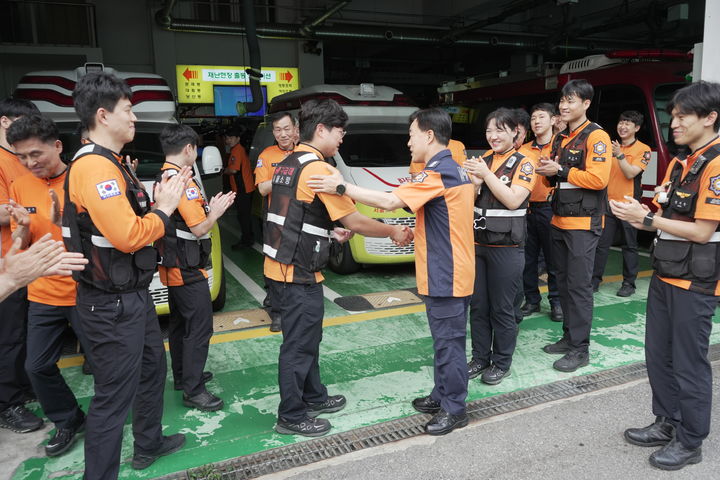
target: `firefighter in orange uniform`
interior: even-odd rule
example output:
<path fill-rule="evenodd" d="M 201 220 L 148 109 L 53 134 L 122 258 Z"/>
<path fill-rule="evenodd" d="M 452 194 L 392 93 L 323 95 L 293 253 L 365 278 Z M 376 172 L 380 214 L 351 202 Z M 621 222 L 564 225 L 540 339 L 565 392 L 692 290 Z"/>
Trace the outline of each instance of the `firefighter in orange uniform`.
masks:
<path fill-rule="evenodd" d="M 75 323 L 75 298 L 76 282 L 69 276 L 56 275 L 37 279 L 28 286 L 28 325 L 26 370 L 45 414 L 56 426 L 55 433 L 44 447 L 47 456 L 58 456 L 72 447 L 78 433 L 84 426 L 85 416 L 72 392 L 66 383 L 56 364 L 60 357 L 63 344 L 63 335 L 69 323 Z M 59 130 L 49 118 L 34 114 L 20 118 L 9 128 L 7 137 L 18 157 L 31 172 L 16 179 L 11 188 L 13 227 L 13 237 L 21 240 L 21 248 L 27 248 L 40 240 L 45 235 L 51 232 L 53 240 L 62 241 L 59 219 L 61 214 L 66 168 L 60 157 L 63 146 L 59 139 Z"/>
<path fill-rule="evenodd" d="M 631 196 L 640 201 L 642 194 L 641 176 L 651 160 L 651 150 L 649 146 L 637 140 L 636 136 L 643 123 L 643 115 L 636 111 L 626 111 L 620 114 L 617 130 L 621 142 L 612 141 L 613 160 L 608 189 L 608 199 L 623 202 L 626 196 Z M 605 218 L 605 224 L 595 257 L 593 277 L 593 290 L 597 291 L 602 280 L 609 252 L 617 232 L 621 232 L 623 264 L 623 282 L 616 296 L 627 297 L 635 293 L 635 281 L 638 273 L 637 230 L 626 222 L 618 219 L 609 211 Z"/>
<path fill-rule="evenodd" d="M 233 250 L 251 247 L 254 242 L 251 219 L 252 193 L 255 189 L 255 184 L 249 158 L 244 147 L 240 143 L 242 131 L 239 127 L 233 127 L 226 134 L 226 145 L 231 148 L 229 161 L 224 174 L 229 176 L 230 189 L 236 193 L 235 204 L 237 211 L 237 216 L 241 231 L 240 241 L 232 246 Z"/>
<path fill-rule="evenodd" d="M 131 406 L 133 413 L 134 452 L 131 465 L 135 469 L 145 469 L 158 458 L 182 448 L 186 439 L 182 433 L 164 437 L 162 430 L 163 395 L 166 372 L 165 351 L 154 305 L 148 290 L 159 258 L 151 243 L 162 237 L 191 175 L 187 166 L 171 179 L 164 179 L 155 190 L 154 205 L 151 210 L 148 195 L 133 172 L 123 164 L 120 150 L 134 138 L 136 118 L 132 111 L 132 92 L 124 81 L 106 72 L 97 72 L 80 77 L 73 93 L 74 106 L 80 121 L 88 127 L 90 143 L 82 147 L 76 154 L 67 173 L 63 219 L 63 235 L 69 251 L 81 252 L 92 262 L 77 276 L 77 322 L 72 326 L 85 339 L 85 349 L 93 369 L 95 392 L 87 414 L 85 440 L 85 478 L 89 480 L 117 479 L 119 469 L 123 427 Z"/>
<path fill-rule="evenodd" d="M 589 348 L 593 311 L 592 273 L 596 248 L 602 231 L 607 202 L 606 190 L 611 168 L 611 144 L 608 134 L 598 125 L 590 122 L 586 115 L 594 94 L 594 88 L 585 80 L 571 80 L 562 89 L 559 109 L 561 118 L 569 124 L 565 131 L 556 135 L 552 143 L 551 158 L 542 157 L 536 172 L 547 177 L 546 181 L 555 188 L 551 204 L 553 211 L 551 235 L 553 244 L 552 258 L 557 270 L 558 291 L 563 312 L 563 336 L 558 342 L 544 346 L 544 352 L 564 355 L 552 364 L 555 369 L 566 372 L 571 372 L 589 364 Z"/>
<path fill-rule="evenodd" d="M 475 271 L 472 224 L 473 220 L 472 204 L 475 196 L 475 190 L 465 170 L 454 161 L 448 148 L 452 125 L 450 117 L 443 109 L 433 108 L 414 112 L 410 117 L 409 146 L 413 162 L 426 165 L 415 178 L 391 192 L 380 192 L 345 183 L 338 170 L 331 176 L 313 176 L 310 184 L 316 192 L 340 191 L 356 201 L 388 211 L 408 207 L 417 214 L 415 245 L 416 274 L 418 291 L 424 298 L 435 352 L 434 365 L 434 387 L 430 394 L 413 400 L 412 405 L 417 411 L 434 415 L 425 426 L 426 434 L 443 435 L 469 424 L 464 401 L 467 395 L 468 377 L 465 353 L 467 314 Z"/>
<path fill-rule="evenodd" d="M 458 140 L 450 139 L 447 148 L 450 150 L 452 158 L 457 164 L 462 166 L 467 159 L 467 155 L 465 145 Z M 411 162 L 409 169 L 412 178 L 413 178 L 424 169 L 424 165 L 420 162 Z"/>
<path fill-rule="evenodd" d="M 236 193 L 217 194 L 207 203 L 197 182 L 193 178 L 188 185 L 175 212 L 171 216 L 170 230 L 155 245 L 162 258 L 159 270 L 161 282 L 168 287 L 168 298 L 170 310 L 169 343 L 175 390 L 183 390 L 183 402 L 185 406 L 205 411 L 215 411 L 223 408 L 223 400 L 208 391 L 205 385 L 212 377 L 212 373 L 204 371 L 213 329 L 212 303 L 205 269 L 211 254 L 211 241 L 209 233 L 215 223 L 233 203 Z M 193 129 L 185 125 L 173 125 L 164 128 L 160 135 L 160 142 L 166 159 L 158 179 L 165 175 L 174 176 L 184 167 L 192 168 L 197 158 L 198 135 Z"/>
<path fill-rule="evenodd" d="M 272 131 L 276 144 L 265 148 L 259 155 L 254 172 L 255 176 L 255 184 L 261 196 L 265 197 L 263 201 L 263 222 L 265 219 L 272 186 L 272 177 L 276 166 L 293 151 L 299 135 L 297 120 L 288 112 L 279 112 L 271 116 L 268 121 L 272 127 Z M 266 294 L 263 305 L 269 312 L 271 320 L 270 332 L 281 332 L 281 316 L 277 305 L 273 306 L 266 276 L 264 277 Z"/>
<path fill-rule="evenodd" d="M 23 406 L 25 402 L 35 397 L 31 384 L 25 369 L 27 318 L 27 288 L 23 287 L 15 291 L 0 303 L 0 427 L 9 429 L 18 433 L 26 433 L 42 428 L 43 421 Z M 4 206 L 9 204 L 11 185 L 16 178 L 29 173 L 14 153 L 6 138 L 7 131 L 13 122 L 22 116 L 39 113 L 35 105 L 26 100 L 16 99 L 5 99 L 0 102 L 0 250 L 3 258 L 12 245 L 10 221 L 10 216 Z"/>

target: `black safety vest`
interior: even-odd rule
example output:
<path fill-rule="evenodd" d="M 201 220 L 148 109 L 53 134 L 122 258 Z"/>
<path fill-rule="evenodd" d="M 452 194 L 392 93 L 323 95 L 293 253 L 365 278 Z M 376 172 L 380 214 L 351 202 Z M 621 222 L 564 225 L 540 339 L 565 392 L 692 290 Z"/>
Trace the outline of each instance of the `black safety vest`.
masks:
<path fill-rule="evenodd" d="M 209 233 L 199 237 L 194 235 L 177 208 L 170 217 L 170 221 L 167 227 L 165 236 L 157 240 L 154 244 L 161 258 L 160 264 L 166 267 L 186 269 L 206 268 L 209 260 L 212 246 Z M 168 171 L 172 174 L 178 174 L 180 167 L 174 166 L 177 168 L 168 167 L 161 170 L 156 177 L 156 184 L 162 180 L 163 172 Z M 209 213 L 208 203 L 203 199 L 203 206 L 205 213 Z M 190 188 L 198 188 L 197 195 L 202 195 L 198 185 Z"/>
<path fill-rule="evenodd" d="M 526 237 L 526 216 L 529 197 L 515 210 L 510 210 L 495 197 L 489 188 L 483 187 L 476 199 L 474 210 L 474 234 L 475 242 L 482 245 L 522 245 Z M 516 152 L 510 155 L 507 159 L 494 173 L 501 181 L 510 186 L 516 172 L 525 156 Z M 493 152 L 482 158 L 488 165 L 492 164 Z"/>
<path fill-rule="evenodd" d="M 315 283 L 315 272 L 322 270 L 329 262 L 333 224 L 326 207 L 316 195 L 311 204 L 297 199 L 298 181 L 303 169 L 312 162 L 321 161 L 316 154 L 309 152 L 293 152 L 277 165 L 272 180 L 272 199 L 269 206 L 265 224 L 263 253 L 273 259 L 283 264 L 291 264 L 295 266 L 292 283 Z"/>
<path fill-rule="evenodd" d="M 551 204 L 554 214 L 563 217 L 586 217 L 601 216 L 607 213 L 607 189 L 594 190 L 577 187 L 567 181 L 561 182 L 555 177 L 555 189 L 552 197 Z M 571 168 L 577 168 L 581 170 L 586 170 L 587 147 L 587 140 L 591 133 L 602 128 L 594 123 L 590 123 L 562 148 L 562 141 L 569 130 L 555 136 L 553 140 L 550 158 L 555 159 L 559 154 L 559 163 L 567 172 Z M 611 148 L 608 144 L 605 148 Z"/>
<path fill-rule="evenodd" d="M 100 155 L 119 169 L 127 186 L 125 195 L 136 215 L 142 216 L 150 211 L 149 199 L 139 180 L 117 161 L 112 152 L 98 145 L 88 144 L 79 149 L 71 162 L 65 181 L 65 202 L 62 220 L 62 228 L 65 246 L 68 251 L 82 253 L 89 261 L 82 272 L 73 272 L 73 279 L 107 292 L 129 292 L 145 289 L 149 286 L 157 265 L 157 252 L 152 246 L 146 246 L 133 253 L 125 253 L 115 248 L 98 230 L 87 212 L 78 212 L 77 207 L 70 199 L 69 180 L 76 160 L 87 155 Z"/>
<path fill-rule="evenodd" d="M 664 277 L 682 279 L 691 281 L 690 290 L 714 296 L 717 281 L 720 280 L 720 256 L 718 250 L 720 246 L 720 226 L 707 244 L 701 244 L 658 231 L 653 243 L 652 264 L 658 275 Z M 701 188 L 708 188 L 708 185 L 699 185 L 703 172 L 714 158 L 720 156 L 720 145 L 714 145 L 697 158 L 686 176 L 682 180 L 683 164 L 676 162 L 670 175 L 671 186 L 668 195 L 668 201 L 663 207 L 662 217 L 681 221 L 694 222 L 698 194 Z M 711 185 L 716 188 L 720 187 L 720 177 L 717 186 Z"/>

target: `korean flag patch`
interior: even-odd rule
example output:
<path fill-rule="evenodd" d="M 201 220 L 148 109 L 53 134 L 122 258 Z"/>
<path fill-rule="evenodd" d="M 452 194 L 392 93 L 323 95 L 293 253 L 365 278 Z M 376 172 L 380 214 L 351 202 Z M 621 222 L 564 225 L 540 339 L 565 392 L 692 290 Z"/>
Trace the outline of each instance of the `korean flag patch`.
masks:
<path fill-rule="evenodd" d="M 186 189 L 186 196 L 188 200 L 192 200 L 200 198 L 199 197 L 199 191 L 197 187 L 191 187 Z"/>
<path fill-rule="evenodd" d="M 600 141 L 596 143 L 595 143 L 593 147 L 593 150 L 595 154 L 599 155 L 603 155 L 606 151 L 606 145 L 604 142 Z"/>
<path fill-rule="evenodd" d="M 256 168 L 262 168 L 263 164 L 263 162 L 262 158 L 258 157 L 257 163 L 256 164 Z"/>
<path fill-rule="evenodd" d="M 100 198 L 104 200 L 105 199 L 121 195 L 120 189 L 116 180 L 109 180 L 96 184 L 96 185 Z"/>

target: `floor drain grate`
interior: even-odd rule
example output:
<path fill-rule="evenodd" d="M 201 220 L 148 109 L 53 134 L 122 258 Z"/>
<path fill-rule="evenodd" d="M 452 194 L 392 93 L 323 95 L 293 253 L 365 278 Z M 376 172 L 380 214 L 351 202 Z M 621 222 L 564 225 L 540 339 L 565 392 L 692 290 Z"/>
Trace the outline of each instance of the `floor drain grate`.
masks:
<path fill-rule="evenodd" d="M 403 418 L 277 448 L 161 477 L 161 480 L 201 480 L 206 479 L 245 480 L 305 465 L 357 451 L 424 434 L 424 425 L 428 419 L 427 415 L 419 414 Z M 549 402 L 623 384 L 646 377 L 645 363 L 635 363 L 600 372 L 568 379 L 549 384 L 486 398 L 468 403 L 467 409 L 471 422 Z M 720 345 L 711 345 L 709 355 L 711 361 L 720 360 Z"/>

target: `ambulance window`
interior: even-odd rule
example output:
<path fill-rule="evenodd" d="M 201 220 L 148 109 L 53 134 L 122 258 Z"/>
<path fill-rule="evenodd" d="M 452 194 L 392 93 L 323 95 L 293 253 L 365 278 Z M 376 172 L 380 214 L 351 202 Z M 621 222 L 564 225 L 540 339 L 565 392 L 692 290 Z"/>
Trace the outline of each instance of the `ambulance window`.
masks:
<path fill-rule="evenodd" d="M 411 157 L 407 146 L 408 136 L 406 124 L 394 125 L 350 125 L 339 149 L 340 156 L 346 165 L 352 167 L 396 167 L 401 166 L 406 167 L 410 165 Z"/>
<path fill-rule="evenodd" d="M 617 139 L 617 126 L 619 115 L 624 111 L 635 110 L 641 113 L 645 119 L 637 136 L 639 140 L 647 144 L 652 148 L 656 149 L 656 142 L 652 132 L 648 106 L 641 89 L 631 85 L 611 85 L 598 88 L 593 103 L 597 103 L 595 111 L 589 115 L 591 119 L 601 125 L 613 139 Z"/>
<path fill-rule="evenodd" d="M 669 144 L 674 143 L 672 136 L 670 134 L 671 115 L 666 110 L 668 104 L 674 94 L 679 89 L 686 85 L 684 84 L 678 83 L 676 84 L 667 84 L 658 86 L 655 90 L 654 97 L 655 109 L 661 133 L 665 142 Z"/>

